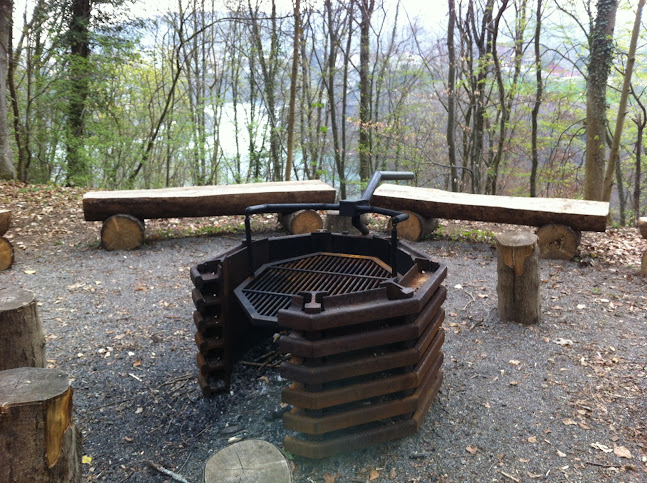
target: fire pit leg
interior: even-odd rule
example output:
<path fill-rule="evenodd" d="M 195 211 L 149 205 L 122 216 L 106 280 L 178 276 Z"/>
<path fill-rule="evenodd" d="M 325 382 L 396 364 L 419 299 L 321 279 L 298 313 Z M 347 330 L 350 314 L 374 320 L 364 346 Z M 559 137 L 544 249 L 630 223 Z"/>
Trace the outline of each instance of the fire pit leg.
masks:
<path fill-rule="evenodd" d="M 519 322 L 525 324 L 533 324 L 538 322 L 540 317 L 539 272 L 539 249 L 537 241 L 537 236 L 529 232 L 514 231 L 503 233 L 497 237 L 497 247 L 498 261 L 497 270 L 498 280 L 497 287 L 499 316 L 502 320 Z"/>

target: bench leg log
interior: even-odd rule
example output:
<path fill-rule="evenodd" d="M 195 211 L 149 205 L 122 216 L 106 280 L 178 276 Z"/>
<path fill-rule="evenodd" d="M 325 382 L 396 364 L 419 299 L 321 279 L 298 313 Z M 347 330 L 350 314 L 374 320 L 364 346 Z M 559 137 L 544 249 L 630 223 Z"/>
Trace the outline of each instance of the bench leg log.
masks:
<path fill-rule="evenodd" d="M 25 366 L 42 368 L 44 364 L 44 356 L 45 338 L 40 318 L 37 309 L 37 302 L 34 292 L 22 289 L 0 289 L 0 371 Z"/>
<path fill-rule="evenodd" d="M 339 215 L 339 211 L 332 210 L 327 212 L 324 224 L 324 229 L 332 233 L 342 233 L 347 232 L 353 235 L 361 235 L 360 231 L 352 225 L 352 221 L 351 217 Z M 361 220 L 364 225 L 367 225 L 368 221 L 368 217 L 365 215 L 361 215 Z"/>
<path fill-rule="evenodd" d="M 554 224 L 550 224 L 539 227 L 536 233 L 538 240 L 541 258 L 546 259 L 552 259 L 571 260 L 576 254 L 581 238 L 581 232 L 564 225 Z"/>
<path fill-rule="evenodd" d="M 72 421 L 72 390 L 68 376 L 61 371 L 41 368 L 24 367 L 0 371 L 0 459 L 0 482 L 47 482 L 56 483 L 81 482 L 81 433 Z"/>
<path fill-rule="evenodd" d="M 641 270 L 643 274 L 647 275 L 647 252 L 646 250 L 643 254 L 641 264 Z"/>
<path fill-rule="evenodd" d="M 103 248 L 110 251 L 119 250 L 130 250 L 138 248 L 143 244 L 145 236 L 145 226 L 143 221 L 133 216 L 126 214 L 118 214 L 112 216 L 104 221 L 101 232 L 101 244 Z"/>
<path fill-rule="evenodd" d="M 438 226 L 438 220 L 435 218 L 426 218 L 414 212 L 407 210 L 399 210 L 409 214 L 409 218 L 403 222 L 398 224 L 398 237 L 411 241 L 420 241 L 434 232 Z M 389 233 L 392 229 L 392 223 L 390 218 L 387 227 Z"/>
<path fill-rule="evenodd" d="M 0 271 L 6 270 L 10 268 L 13 264 L 14 258 L 14 252 L 13 247 L 10 241 L 0 235 Z"/>
<path fill-rule="evenodd" d="M 540 317 L 539 270 L 539 249 L 537 241 L 537 236 L 529 232 L 514 231 L 504 233 L 497 236 L 497 269 L 498 281 L 497 285 L 498 305 L 498 312 L 501 319 L 505 321 L 513 321 L 525 324 L 533 324 L 538 322 Z"/>
<path fill-rule="evenodd" d="M 308 234 L 314 232 L 323 228 L 323 221 L 319 213 L 313 210 L 300 210 L 293 213 L 287 214 L 283 216 L 279 215 L 279 220 L 282 226 L 291 234 Z"/>
<path fill-rule="evenodd" d="M 0 209 L 0 236 L 3 236 L 8 230 L 11 224 L 12 211 L 4 209 Z"/>

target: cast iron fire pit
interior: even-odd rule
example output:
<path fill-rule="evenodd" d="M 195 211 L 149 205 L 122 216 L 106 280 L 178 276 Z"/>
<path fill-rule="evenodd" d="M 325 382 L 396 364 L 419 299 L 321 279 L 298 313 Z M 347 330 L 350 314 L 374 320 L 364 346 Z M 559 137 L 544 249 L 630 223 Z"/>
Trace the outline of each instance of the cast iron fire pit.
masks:
<path fill-rule="evenodd" d="M 311 458 L 322 458 L 342 451 L 403 437 L 417 431 L 441 384 L 444 334 L 442 327 L 446 291 L 442 284 L 447 268 L 397 240 L 397 224 L 407 218 L 406 214 L 370 206 L 370 196 L 381 179 L 402 179 L 403 174 L 376 172 L 360 200 L 343 201 L 338 205 L 262 205 L 248 208 L 246 219 L 246 241 L 240 246 L 191 268 L 198 354 L 199 382 L 205 395 L 229 389 L 232 364 L 236 355 L 259 339 L 279 331 L 288 331 L 279 340 L 280 351 L 291 356 L 280 368 L 282 376 L 294 382 L 282 392 L 282 401 L 293 407 L 283 418 L 285 428 L 301 433 L 285 438 L 285 450 Z M 374 236 L 355 236 L 325 232 L 252 240 L 249 217 L 255 213 L 292 212 L 300 209 L 339 210 L 341 215 L 350 217 L 363 234 L 368 232 L 359 220 L 362 213 L 375 212 L 391 216 L 393 228 L 390 239 Z"/>

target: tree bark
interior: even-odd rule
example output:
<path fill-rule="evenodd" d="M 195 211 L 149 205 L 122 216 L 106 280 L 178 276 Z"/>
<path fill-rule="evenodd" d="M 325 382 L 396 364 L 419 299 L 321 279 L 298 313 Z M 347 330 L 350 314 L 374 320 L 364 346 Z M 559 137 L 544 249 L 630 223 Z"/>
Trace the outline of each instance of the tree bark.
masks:
<path fill-rule="evenodd" d="M 456 166 L 456 146 L 455 142 L 456 104 L 456 56 L 454 40 L 454 30 L 456 19 L 455 0 L 448 0 L 449 4 L 449 12 L 447 42 L 448 52 L 448 100 L 447 109 L 448 113 L 446 134 L 447 140 L 451 182 L 451 192 L 458 192 L 458 174 Z"/>
<path fill-rule="evenodd" d="M 617 0 L 598 0 L 596 21 L 589 40 L 590 50 L 588 70 L 586 129 L 586 147 L 584 197 L 589 200 L 603 200 L 603 194 L 605 159 L 606 113 L 606 98 L 607 82 L 613 55 L 613 37 L 617 7 Z"/>
<path fill-rule="evenodd" d="M 371 159 L 370 136 L 371 129 L 370 125 L 372 117 L 370 111 L 371 99 L 372 95 L 370 77 L 370 35 L 371 19 L 375 4 L 375 0 L 359 0 L 359 7 L 361 15 L 360 28 L 360 70 L 359 74 L 360 78 L 359 137 L 358 145 L 359 165 L 359 174 L 361 181 L 368 181 L 371 174 Z"/>
<path fill-rule="evenodd" d="M 613 182 L 614 172 L 619 161 L 619 156 L 620 144 L 626 113 L 627 99 L 629 94 L 633 69 L 635 63 L 637 42 L 640 30 L 642 11 L 645 4 L 645 0 L 640 0 L 637 7 L 630 45 L 625 70 L 622 90 L 618 110 L 613 140 L 610 153 L 609 162 L 607 166 L 605 178 L 604 177 L 603 201 L 610 201 Z"/>
<path fill-rule="evenodd" d="M 498 303 L 498 312 L 501 320 L 519 322 L 523 324 L 533 324 L 538 322 L 540 318 L 539 269 L 539 249 L 536 235 L 529 232 L 514 231 L 501 234 L 497 236 L 497 267 L 498 281 L 497 285 Z"/>
<path fill-rule="evenodd" d="M 300 0 L 295 0 L 294 9 L 294 20 L 293 53 L 291 77 L 289 106 L 288 129 L 287 152 L 287 157 L 284 181 L 289 181 L 291 177 L 291 173 L 293 164 L 294 140 L 296 95 L 298 75 L 299 55 L 300 17 Z"/>
<path fill-rule="evenodd" d="M 536 79 L 535 100 L 531 116 L 531 139 L 532 161 L 530 180 L 530 197 L 537 197 L 537 174 L 539 162 L 538 145 L 538 117 L 543 95 L 542 65 L 540 48 L 540 44 L 542 5 L 542 0 L 537 0 L 536 19 L 536 24 L 534 44 Z"/>
<path fill-rule="evenodd" d="M 7 86 L 7 81 L 8 65 L 10 54 L 9 46 L 12 29 L 12 16 L 13 2 L 10 0 L 0 0 L 0 179 L 15 179 L 15 171 L 11 149 L 8 123 Z"/>
<path fill-rule="evenodd" d="M 0 445 L 3 449 L 0 453 L 0 480 L 4 482 L 22 482 L 71 483 L 81 482 L 81 471 L 82 439 L 80 431 L 73 423 L 72 390 L 68 376 L 59 370 L 26 367 L 0 371 Z"/>
<path fill-rule="evenodd" d="M 0 371 L 21 367 L 44 367 L 45 355 L 44 357 L 45 338 L 37 307 L 37 302 L 34 292 L 22 289 L 6 289 L 0 289 Z"/>

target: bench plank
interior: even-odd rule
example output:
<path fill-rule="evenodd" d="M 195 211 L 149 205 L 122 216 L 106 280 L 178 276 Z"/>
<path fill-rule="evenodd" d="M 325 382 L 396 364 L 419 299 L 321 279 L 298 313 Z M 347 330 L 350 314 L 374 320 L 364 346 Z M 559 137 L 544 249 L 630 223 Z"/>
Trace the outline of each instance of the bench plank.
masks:
<path fill-rule="evenodd" d="M 116 214 L 126 214 L 142 219 L 193 217 L 237 215 L 243 214 L 248 206 L 273 203 L 334 203 L 336 192 L 334 188 L 319 180 L 276 182 L 156 189 L 109 191 L 92 191 L 85 194 L 83 198 L 84 217 L 86 221 L 102 221 Z"/>
<path fill-rule="evenodd" d="M 533 198 L 446 192 L 442 190 L 390 184 L 382 184 L 375 191 L 371 201 L 374 206 L 398 210 L 410 210 L 427 217 L 468 220 L 534 226 L 542 226 L 548 224 L 561 224 L 577 230 L 605 232 L 610 203 L 604 202 L 558 198 Z"/>

